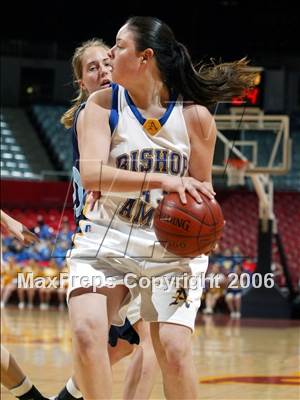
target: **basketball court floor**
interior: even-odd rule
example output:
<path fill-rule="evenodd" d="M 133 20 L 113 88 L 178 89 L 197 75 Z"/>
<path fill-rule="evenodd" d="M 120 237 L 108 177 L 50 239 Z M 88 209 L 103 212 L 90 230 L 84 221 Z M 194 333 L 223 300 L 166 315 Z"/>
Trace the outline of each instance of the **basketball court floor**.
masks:
<path fill-rule="evenodd" d="M 193 337 L 194 356 L 199 380 L 199 399 L 206 400 L 256 399 L 275 400 L 300 399 L 300 321 L 264 320 L 245 319 L 233 320 L 224 315 L 206 316 L 199 315 L 196 332 Z M 12 306 L 2 310 L 2 342 L 13 354 L 31 379 L 45 395 L 54 395 L 61 389 L 72 372 L 71 359 L 71 338 L 67 311 L 50 310 L 46 311 L 34 310 L 18 310 Z M 129 361 L 128 357 L 114 367 L 114 399 L 121 399 L 124 376 Z M 164 399 L 161 377 L 158 373 L 151 399 Z M 0 394 L 3 400 L 14 399 L 3 386 Z"/>

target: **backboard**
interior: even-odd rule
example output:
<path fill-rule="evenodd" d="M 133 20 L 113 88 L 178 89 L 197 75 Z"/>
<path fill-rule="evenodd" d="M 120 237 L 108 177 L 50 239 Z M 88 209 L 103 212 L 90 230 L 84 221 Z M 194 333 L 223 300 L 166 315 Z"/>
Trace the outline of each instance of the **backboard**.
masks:
<path fill-rule="evenodd" d="M 264 115 L 262 111 L 258 109 L 249 109 L 233 108 L 230 115 L 214 115 L 218 131 L 213 168 L 213 174 L 224 174 L 227 166 L 227 160 L 231 158 L 235 158 L 248 161 L 246 175 L 254 173 L 277 175 L 282 175 L 287 173 L 290 168 L 290 157 L 291 143 L 289 137 L 289 117 L 285 115 Z"/>

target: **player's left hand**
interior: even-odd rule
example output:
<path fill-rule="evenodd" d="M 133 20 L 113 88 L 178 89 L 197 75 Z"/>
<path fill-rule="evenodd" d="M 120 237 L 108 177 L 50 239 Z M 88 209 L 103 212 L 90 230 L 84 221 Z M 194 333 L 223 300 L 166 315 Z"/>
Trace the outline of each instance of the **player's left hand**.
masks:
<path fill-rule="evenodd" d="M 6 214 L 1 211 L 2 213 L 1 215 L 3 219 L 2 223 L 4 228 L 12 235 L 22 242 L 24 244 L 27 246 L 31 244 L 35 243 L 39 241 L 39 238 L 20 222 L 18 221 Z"/>
<path fill-rule="evenodd" d="M 35 243 L 39 242 L 39 238 L 32 232 L 26 227 L 23 225 L 22 224 L 22 228 L 20 240 L 27 246 L 28 246 Z"/>

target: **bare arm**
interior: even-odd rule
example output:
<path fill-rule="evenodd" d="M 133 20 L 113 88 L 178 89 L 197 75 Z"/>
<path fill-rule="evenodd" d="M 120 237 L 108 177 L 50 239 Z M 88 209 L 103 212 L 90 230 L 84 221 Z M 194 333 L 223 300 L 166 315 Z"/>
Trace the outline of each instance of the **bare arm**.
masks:
<path fill-rule="evenodd" d="M 217 133 L 215 121 L 209 111 L 204 107 L 195 105 L 185 110 L 185 117 L 190 135 L 191 145 L 191 153 L 189 167 L 189 172 L 191 176 L 200 181 L 203 182 L 209 191 L 213 191 L 212 184 L 212 168 L 214 152 L 216 140 L 216 133 Z"/>

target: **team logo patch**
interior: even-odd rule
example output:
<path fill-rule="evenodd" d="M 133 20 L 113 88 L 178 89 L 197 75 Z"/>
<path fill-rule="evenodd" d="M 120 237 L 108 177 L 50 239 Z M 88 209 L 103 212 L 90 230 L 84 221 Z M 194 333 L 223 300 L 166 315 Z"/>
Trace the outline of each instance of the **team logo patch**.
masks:
<path fill-rule="evenodd" d="M 143 127 L 150 135 L 154 135 L 161 129 L 161 125 L 158 119 L 152 118 L 148 118 L 143 125 Z"/>
<path fill-rule="evenodd" d="M 176 295 L 171 297 L 175 299 L 175 300 L 169 304 L 169 306 L 174 305 L 180 304 L 179 303 L 180 301 L 184 301 L 185 304 L 188 309 L 190 306 L 191 300 L 189 300 L 187 294 L 186 295 L 186 290 L 183 288 L 181 288 L 176 291 Z"/>

